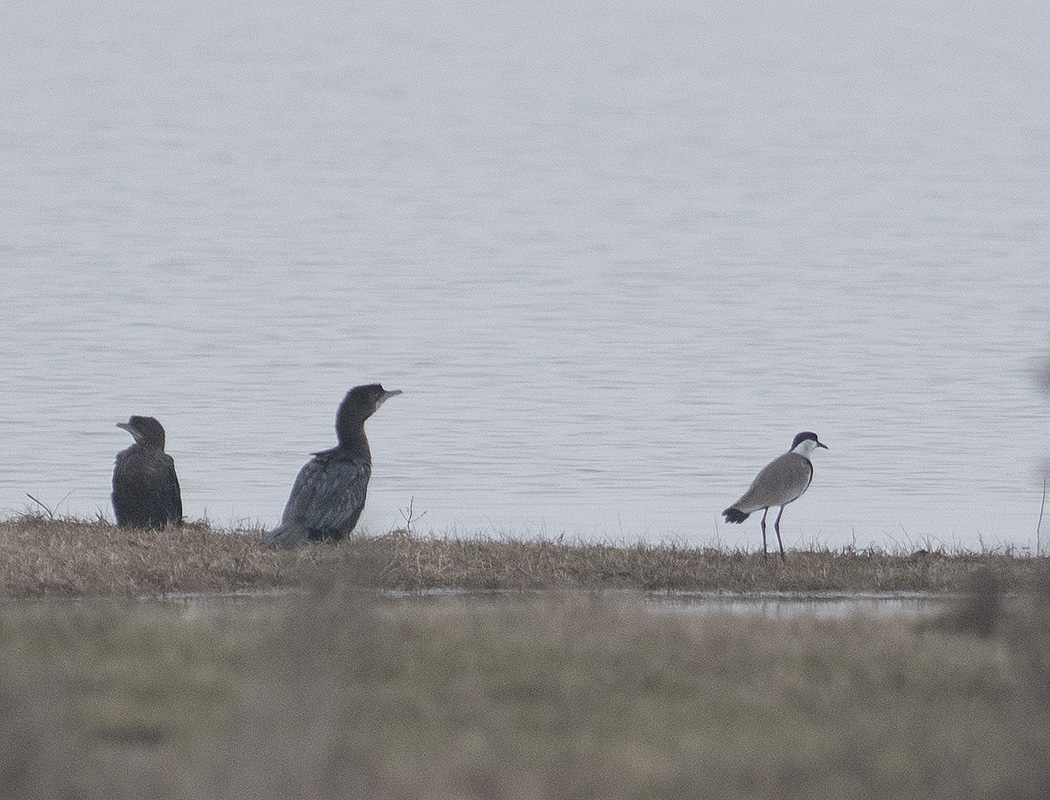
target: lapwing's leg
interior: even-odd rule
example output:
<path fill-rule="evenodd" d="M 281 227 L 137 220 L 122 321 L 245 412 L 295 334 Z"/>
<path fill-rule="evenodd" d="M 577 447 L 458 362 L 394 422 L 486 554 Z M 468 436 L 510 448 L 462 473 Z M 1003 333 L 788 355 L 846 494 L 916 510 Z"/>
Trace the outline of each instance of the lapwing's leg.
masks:
<path fill-rule="evenodd" d="M 764 511 L 763 516 L 761 522 L 761 526 L 763 542 L 763 553 L 764 557 L 768 557 L 767 546 L 766 523 L 766 516 L 768 512 L 768 506 Z"/>
<path fill-rule="evenodd" d="M 779 525 L 782 514 L 785 506 L 781 506 L 774 525 L 778 540 L 780 550 L 781 560 L 786 562 L 786 557 L 784 548 L 781 537 Z"/>

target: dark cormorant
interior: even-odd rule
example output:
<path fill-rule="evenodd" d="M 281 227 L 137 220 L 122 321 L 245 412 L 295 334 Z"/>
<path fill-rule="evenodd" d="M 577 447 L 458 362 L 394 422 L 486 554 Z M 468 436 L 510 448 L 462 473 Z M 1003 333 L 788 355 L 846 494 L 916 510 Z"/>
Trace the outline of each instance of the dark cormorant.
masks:
<path fill-rule="evenodd" d="M 337 412 L 336 425 L 338 444 L 335 448 L 317 453 L 299 472 L 283 513 L 281 524 L 264 536 L 264 544 L 277 547 L 292 548 L 308 541 L 338 540 L 351 533 L 364 507 L 371 470 L 371 455 L 363 424 L 388 398 L 402 394 L 400 390 L 387 391 L 379 384 L 356 386 L 347 393 Z"/>
<path fill-rule="evenodd" d="M 117 454 L 114 470 L 112 500 L 118 526 L 126 528 L 162 528 L 169 523 L 180 527 L 182 523 L 182 506 L 180 488 L 172 457 L 164 452 L 166 431 L 154 417 L 131 416 L 127 423 L 117 423 L 117 427 L 127 430 L 135 439 L 135 444 Z"/>

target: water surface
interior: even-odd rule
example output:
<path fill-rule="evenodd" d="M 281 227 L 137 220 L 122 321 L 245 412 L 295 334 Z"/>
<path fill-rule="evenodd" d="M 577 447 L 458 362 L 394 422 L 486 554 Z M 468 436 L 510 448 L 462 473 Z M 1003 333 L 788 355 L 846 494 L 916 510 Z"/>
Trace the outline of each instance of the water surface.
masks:
<path fill-rule="evenodd" d="M 405 391 L 368 423 L 376 467 L 362 526 L 377 533 L 403 523 L 410 504 L 419 531 L 755 545 L 758 521 L 726 527 L 718 515 L 799 430 L 814 429 L 826 443 L 811 491 L 784 515 L 786 544 L 1034 546 L 1050 427 L 1034 374 L 1047 359 L 1050 234 L 1050 9 L 1017 0 L 993 8 L 952 2 L 694 2 L 456 3 L 105 2 L 90 16 L 70 0 L 6 3 L 0 13 L 0 250 L 6 279 L 0 330 L 0 515 L 23 510 L 27 492 L 67 514 L 108 514 L 112 458 L 130 440 L 114 425 L 134 413 L 156 415 L 166 426 L 190 518 L 276 523 L 297 470 L 312 452 L 332 446 L 334 409 L 349 386 L 374 380 Z"/>

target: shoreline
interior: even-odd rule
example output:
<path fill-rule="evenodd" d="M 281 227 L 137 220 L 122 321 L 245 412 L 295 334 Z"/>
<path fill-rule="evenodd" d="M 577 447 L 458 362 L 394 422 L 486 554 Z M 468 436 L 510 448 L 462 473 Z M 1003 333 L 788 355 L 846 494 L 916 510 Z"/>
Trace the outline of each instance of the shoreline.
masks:
<path fill-rule="evenodd" d="M 67 597 L 135 597 L 191 593 L 265 592 L 297 589 L 335 580 L 378 591 L 420 595 L 434 591 L 515 592 L 562 590 L 633 590 L 648 593 L 753 593 L 918 592 L 942 595 L 968 591 L 975 571 L 992 569 L 1006 592 L 1029 582 L 1047 558 L 1009 551 L 918 550 L 911 552 L 891 552 L 871 547 L 789 551 L 787 561 L 753 552 L 679 544 L 609 544 L 537 539 L 497 539 L 420 536 L 400 529 L 378 536 L 353 538 L 337 543 L 319 543 L 284 552 L 261 547 L 261 529 L 215 529 L 205 521 L 157 531 L 120 529 L 110 523 L 27 514 L 0 521 L 0 598 Z"/>

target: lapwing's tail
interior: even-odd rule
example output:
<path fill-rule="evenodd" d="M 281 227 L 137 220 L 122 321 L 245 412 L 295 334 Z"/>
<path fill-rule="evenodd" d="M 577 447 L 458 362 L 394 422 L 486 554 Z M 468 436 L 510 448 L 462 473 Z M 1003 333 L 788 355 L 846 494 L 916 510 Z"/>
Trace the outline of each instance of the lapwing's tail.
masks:
<path fill-rule="evenodd" d="M 734 507 L 731 507 L 722 512 L 722 513 L 727 523 L 741 523 L 747 519 L 750 515 L 749 513 L 745 513 Z"/>

